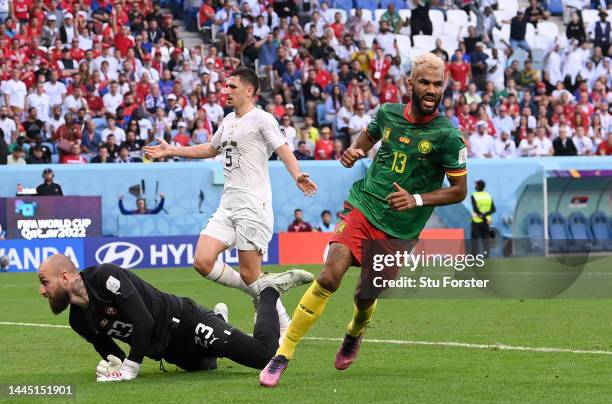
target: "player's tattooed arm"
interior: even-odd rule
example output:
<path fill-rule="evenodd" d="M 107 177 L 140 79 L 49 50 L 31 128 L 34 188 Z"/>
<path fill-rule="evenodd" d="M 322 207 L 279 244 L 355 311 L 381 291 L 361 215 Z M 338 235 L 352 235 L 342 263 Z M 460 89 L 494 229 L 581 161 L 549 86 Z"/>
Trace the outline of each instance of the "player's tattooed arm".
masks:
<path fill-rule="evenodd" d="M 203 159 L 215 157 L 219 154 L 219 151 L 209 144 L 202 144 L 184 147 L 180 147 L 169 145 L 165 140 L 158 138 L 157 140 L 159 144 L 155 146 L 145 146 L 144 150 L 146 156 L 150 158 L 179 157 L 195 159 Z"/>
<path fill-rule="evenodd" d="M 274 151 L 283 162 L 286 168 L 296 183 L 299 189 L 307 196 L 311 196 L 315 194 L 317 190 L 317 186 L 310 178 L 309 174 L 300 171 L 299 163 L 294 155 L 286 144 L 283 144 Z"/>
<path fill-rule="evenodd" d="M 369 151 L 377 142 L 368 134 L 366 130 L 362 130 L 353 143 L 343 154 L 341 160 L 342 165 L 348 168 L 352 168 L 355 163 L 358 160 L 365 157 Z"/>

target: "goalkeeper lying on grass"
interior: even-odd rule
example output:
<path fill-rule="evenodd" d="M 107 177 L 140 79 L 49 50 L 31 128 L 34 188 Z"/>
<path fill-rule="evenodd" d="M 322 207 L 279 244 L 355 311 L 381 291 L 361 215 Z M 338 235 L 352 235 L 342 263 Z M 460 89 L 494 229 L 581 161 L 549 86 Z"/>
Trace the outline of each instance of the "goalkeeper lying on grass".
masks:
<path fill-rule="evenodd" d="M 216 358 L 225 357 L 245 366 L 262 369 L 275 353 L 280 335 L 276 303 L 280 293 L 312 281 L 314 277 L 309 273 L 298 269 L 276 274 L 262 275 L 258 281 L 261 299 L 252 338 L 227 323 L 227 307 L 221 303 L 212 311 L 200 306 L 190 299 L 159 291 L 131 272 L 112 264 L 104 264 L 88 268 L 79 273 L 69 258 L 59 253 L 46 259 L 39 268 L 40 294 L 48 300 L 53 314 L 60 314 L 70 305 L 69 321 L 71 328 L 91 343 L 103 359 L 97 366 L 97 382 L 131 380 L 137 377 L 144 356 L 157 360 L 165 360 L 187 371 L 216 369 Z M 130 351 L 127 357 L 112 338 L 128 343 Z"/>

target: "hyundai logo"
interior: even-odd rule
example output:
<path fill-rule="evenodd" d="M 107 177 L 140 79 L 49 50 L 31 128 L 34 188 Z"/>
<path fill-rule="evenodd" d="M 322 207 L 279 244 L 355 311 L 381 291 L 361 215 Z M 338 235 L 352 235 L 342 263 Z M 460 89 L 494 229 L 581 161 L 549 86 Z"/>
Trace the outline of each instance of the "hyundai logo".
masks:
<path fill-rule="evenodd" d="M 134 244 L 127 242 L 112 242 L 103 245 L 97 249 L 95 256 L 96 260 L 99 264 L 106 263 L 112 263 L 124 268 L 127 269 L 135 267 L 143 260 L 144 254 L 141 248 Z"/>

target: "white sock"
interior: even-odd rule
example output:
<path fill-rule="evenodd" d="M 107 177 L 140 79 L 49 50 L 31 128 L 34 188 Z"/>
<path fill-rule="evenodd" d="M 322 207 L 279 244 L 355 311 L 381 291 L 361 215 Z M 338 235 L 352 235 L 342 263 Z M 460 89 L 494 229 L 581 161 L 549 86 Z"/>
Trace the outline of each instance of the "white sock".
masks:
<path fill-rule="evenodd" d="M 253 297 L 259 294 L 254 295 L 251 287 L 246 285 L 246 284 L 242 279 L 239 272 L 236 271 L 222 261 L 217 260 L 214 265 L 213 270 L 205 277 L 208 279 L 225 286 L 239 289 Z"/>
<path fill-rule="evenodd" d="M 258 279 L 247 286 L 250 295 L 258 300 L 260 293 L 261 292 L 259 286 Z"/>
<path fill-rule="evenodd" d="M 289 324 L 291 320 L 280 298 L 278 298 L 276 304 L 276 309 L 278 314 L 279 322 L 279 326 L 281 330 L 281 332 L 290 326 L 289 325 Z"/>

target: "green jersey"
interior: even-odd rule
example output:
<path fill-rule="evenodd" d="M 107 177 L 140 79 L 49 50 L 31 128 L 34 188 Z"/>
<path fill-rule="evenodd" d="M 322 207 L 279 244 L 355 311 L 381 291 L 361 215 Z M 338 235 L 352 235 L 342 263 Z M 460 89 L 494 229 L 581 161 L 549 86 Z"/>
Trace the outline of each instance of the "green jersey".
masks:
<path fill-rule="evenodd" d="M 421 194 L 441 189 L 445 174 L 449 176 L 459 176 L 466 175 L 467 150 L 460 133 L 446 117 L 436 114 L 426 121 L 417 123 L 412 121 L 408 114 L 408 105 L 387 103 L 382 105 L 367 127 L 366 132 L 373 140 L 381 142 L 380 147 L 364 178 L 354 183 L 350 191 L 347 202 L 359 209 L 374 226 L 395 238 L 408 239 L 417 239 L 434 209 L 434 206 L 424 206 L 400 212 L 392 210 L 386 199 L 388 195 L 396 191 L 392 184 L 396 182 L 411 194 Z"/>

